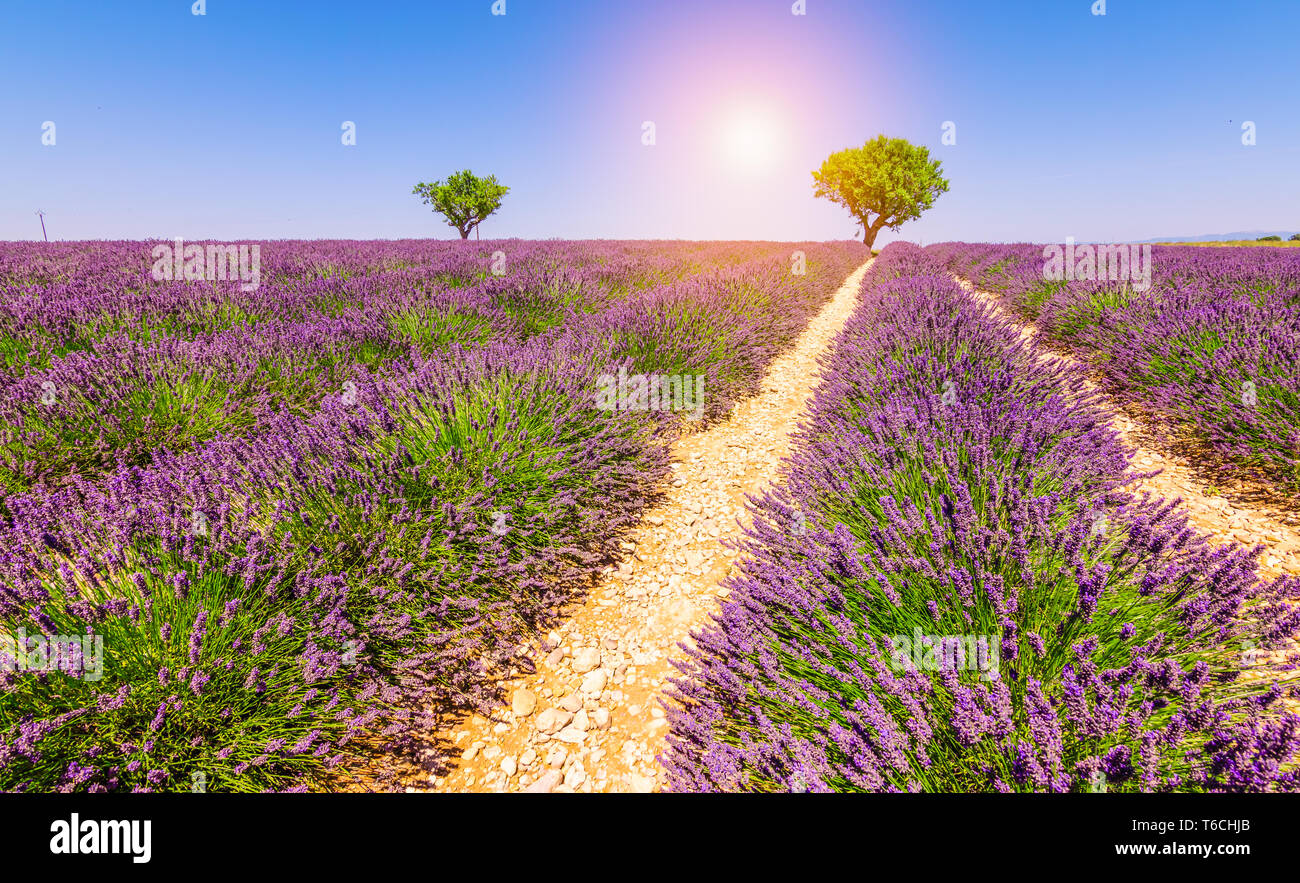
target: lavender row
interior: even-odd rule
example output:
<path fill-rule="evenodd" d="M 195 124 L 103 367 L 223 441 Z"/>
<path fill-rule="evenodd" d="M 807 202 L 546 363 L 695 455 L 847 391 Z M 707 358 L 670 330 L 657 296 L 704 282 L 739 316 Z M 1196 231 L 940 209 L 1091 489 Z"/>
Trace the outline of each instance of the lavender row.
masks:
<path fill-rule="evenodd" d="M 820 256 L 849 254 L 846 249 L 805 244 L 812 275 L 792 276 L 788 261 L 792 245 L 661 247 L 644 266 L 634 266 L 629 255 L 645 252 L 646 246 L 571 248 L 569 275 L 559 263 L 564 252 L 557 244 L 515 244 L 522 270 L 455 288 L 429 282 L 450 265 L 357 274 L 327 289 L 309 286 L 306 300 L 294 300 L 300 289 L 277 289 L 284 303 L 253 302 L 233 283 L 200 314 L 233 322 L 228 329 L 198 334 L 142 332 L 157 315 L 140 312 L 149 297 L 119 291 L 117 319 L 132 315 L 146 325 L 99 336 L 62 355 L 31 351 L 44 366 L 28 361 L 26 371 L 0 385 L 0 488 L 15 493 L 120 464 L 145 464 L 156 450 L 184 451 L 219 435 L 255 433 L 266 415 L 280 409 L 311 410 L 325 395 L 341 393 L 369 371 L 390 373 L 455 345 L 480 345 L 491 340 L 520 341 L 536 336 L 589 335 L 630 322 L 629 329 L 610 336 L 615 351 L 639 322 L 654 322 L 659 301 L 690 301 L 698 292 L 733 292 L 732 300 L 755 287 L 754 279 L 788 278 L 791 283 L 777 289 L 787 294 L 822 274 L 839 275 L 845 261 L 825 265 Z M 777 325 L 740 316 L 749 323 L 742 337 L 755 343 L 736 356 L 761 365 L 785 315 L 798 321 L 801 311 L 767 306 Z M 76 313 L 58 291 L 47 292 L 26 305 L 33 313 L 67 319 Z M 651 286 L 659 276 L 670 277 L 698 266 L 703 253 L 711 261 L 728 255 L 747 259 L 736 265 L 703 269 L 683 279 Z M 84 315 L 106 316 L 103 301 L 72 298 Z M 701 340 L 698 370 L 713 364 L 705 350 L 722 340 L 717 335 L 707 345 Z M 174 308 L 195 308 L 194 296 L 166 302 Z M 701 330 L 713 321 L 694 299 Z M 457 273 L 482 261 L 460 255 Z M 615 298 L 608 287 L 616 283 L 628 287 Z M 272 308 L 291 318 L 266 318 Z"/>
<path fill-rule="evenodd" d="M 7 245 L 0 255 L 0 374 L 21 373 L 29 363 L 41 368 L 60 354 L 86 349 L 105 336 L 128 335 L 140 341 L 175 336 L 186 339 L 274 319 L 302 322 L 364 306 L 371 316 L 382 315 L 373 305 L 395 298 L 415 307 L 427 296 L 445 313 L 448 295 L 466 294 L 471 315 L 480 315 L 483 302 L 517 313 L 542 298 L 588 310 L 607 306 L 628 293 L 778 254 L 783 261 L 793 245 L 764 243 L 570 242 L 501 241 L 489 242 L 367 242 L 169 243 L 127 242 Z M 155 249 L 168 249 L 180 258 L 154 260 Z M 197 250 L 188 266 L 182 258 L 190 247 Z M 154 277 L 160 264 L 167 278 Z"/>
<path fill-rule="evenodd" d="M 1246 469 L 1290 493 L 1300 490 L 1300 352 L 1300 257 L 1292 249 L 1159 247 L 1153 250 L 1150 285 L 1132 278 L 1046 279 L 1042 245 L 995 246 L 948 243 L 930 248 L 950 269 L 999 294 L 1005 304 L 1025 319 L 1034 320 L 1051 339 L 1077 353 L 1101 371 L 1109 390 L 1146 414 L 1171 437 L 1191 436 L 1230 469 Z"/>
<path fill-rule="evenodd" d="M 937 259 L 908 244 L 894 244 L 883 252 L 864 281 L 861 302 L 824 365 L 824 380 L 794 447 L 785 484 L 755 500 L 755 518 L 742 546 L 747 560 L 710 627 L 698 635 L 674 684 L 666 765 L 676 791 L 912 791 L 1293 790 L 1300 783 L 1295 764 L 1300 718 L 1280 710 L 1282 696 L 1296 692 L 1268 676 L 1295 669 L 1295 659 L 1264 668 L 1265 655 L 1297 634 L 1300 579 L 1263 583 L 1254 570 L 1259 551 L 1214 546 L 1193 531 L 1176 505 L 1131 493 L 1130 455 L 1071 366 L 1042 362 L 1018 334 L 953 282 Z"/>

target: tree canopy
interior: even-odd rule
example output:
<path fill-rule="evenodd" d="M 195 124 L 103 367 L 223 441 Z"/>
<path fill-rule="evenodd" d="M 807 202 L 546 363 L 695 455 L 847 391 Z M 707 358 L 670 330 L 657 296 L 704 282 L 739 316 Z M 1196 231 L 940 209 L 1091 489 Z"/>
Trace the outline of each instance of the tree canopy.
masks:
<path fill-rule="evenodd" d="M 413 189 L 413 194 L 421 197 L 422 202 L 447 218 L 448 225 L 457 229 L 462 239 L 468 238 L 470 232 L 498 209 L 509 188 L 500 184 L 493 175 L 480 178 L 467 169 L 449 176 L 445 183 L 440 180 L 429 183 L 419 183 Z"/>
<path fill-rule="evenodd" d="M 905 222 L 919 218 L 922 212 L 932 207 L 937 196 L 949 189 L 948 181 L 941 175 L 941 162 L 930 159 L 928 149 L 899 138 L 890 138 L 882 134 L 858 148 L 850 148 L 831 154 L 818 170 L 813 171 L 815 196 L 825 198 L 846 208 L 862 226 L 864 242 L 869 248 L 882 228 L 896 229 Z"/>

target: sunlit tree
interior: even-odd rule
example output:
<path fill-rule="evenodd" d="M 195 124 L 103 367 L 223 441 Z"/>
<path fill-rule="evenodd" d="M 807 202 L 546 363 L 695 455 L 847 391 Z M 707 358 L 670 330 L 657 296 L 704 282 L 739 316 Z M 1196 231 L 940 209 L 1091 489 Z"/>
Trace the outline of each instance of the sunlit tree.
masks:
<path fill-rule="evenodd" d="M 448 225 L 457 229 L 462 239 L 467 239 L 470 233 L 498 209 L 509 188 L 500 184 L 494 176 L 478 177 L 467 169 L 450 176 L 446 182 L 419 183 L 413 189 L 413 194 L 421 197 L 422 201 L 447 218 Z"/>
<path fill-rule="evenodd" d="M 864 243 L 870 248 L 882 228 L 896 229 L 904 223 L 917 218 L 934 204 L 935 199 L 950 187 L 941 173 L 941 162 L 930 159 L 928 149 L 902 139 L 881 135 L 858 148 L 850 148 L 833 153 L 813 174 L 815 194 L 845 207 L 862 226 Z"/>

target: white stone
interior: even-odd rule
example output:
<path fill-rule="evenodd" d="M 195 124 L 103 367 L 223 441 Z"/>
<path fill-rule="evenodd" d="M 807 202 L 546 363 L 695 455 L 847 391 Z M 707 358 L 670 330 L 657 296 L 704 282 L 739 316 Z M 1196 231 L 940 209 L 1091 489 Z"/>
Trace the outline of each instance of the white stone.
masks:
<path fill-rule="evenodd" d="M 572 744 L 581 744 L 585 739 L 587 734 L 583 731 L 572 726 L 569 726 L 559 732 L 555 737 L 560 741 Z"/>
<path fill-rule="evenodd" d="M 550 793 L 562 780 L 561 774 L 556 770 L 548 770 L 533 783 L 525 789 L 525 793 Z"/>
<path fill-rule="evenodd" d="M 512 699 L 512 709 L 516 716 L 525 717 L 531 715 L 536 707 L 537 698 L 535 693 L 527 689 L 519 689 L 514 692 Z"/>
<path fill-rule="evenodd" d="M 580 688 L 582 693 L 589 695 L 598 695 L 604 688 L 607 681 L 607 673 L 602 669 L 597 669 L 585 675 Z"/>
<path fill-rule="evenodd" d="M 536 716 L 535 725 L 539 732 L 550 734 L 557 732 L 572 720 L 572 713 L 558 708 L 548 708 Z"/>
<path fill-rule="evenodd" d="M 598 649 L 593 647 L 589 648 L 585 647 L 577 651 L 572 662 L 572 667 L 575 673 L 579 674 L 583 674 L 590 671 L 598 666 L 600 662 L 600 654 Z"/>
<path fill-rule="evenodd" d="M 627 778 L 628 783 L 633 793 L 649 793 L 653 792 L 654 786 L 654 781 L 652 778 L 635 774 L 629 774 Z"/>

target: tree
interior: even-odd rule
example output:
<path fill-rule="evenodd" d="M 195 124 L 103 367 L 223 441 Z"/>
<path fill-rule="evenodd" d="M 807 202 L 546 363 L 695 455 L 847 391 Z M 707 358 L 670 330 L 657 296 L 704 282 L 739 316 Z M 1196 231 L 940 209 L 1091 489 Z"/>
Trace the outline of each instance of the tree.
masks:
<path fill-rule="evenodd" d="M 450 176 L 446 182 L 419 183 L 413 189 L 413 194 L 421 197 L 422 202 L 447 218 L 448 225 L 457 229 L 462 239 L 467 239 L 470 232 L 498 209 L 509 188 L 500 184 L 494 175 L 480 178 L 467 169 Z"/>
<path fill-rule="evenodd" d="M 896 229 L 906 222 L 920 217 L 921 213 L 931 207 L 938 195 L 948 190 L 949 183 L 941 174 L 941 162 L 930 159 L 928 149 L 899 138 L 889 138 L 882 134 L 858 148 L 850 148 L 833 153 L 813 174 L 815 196 L 825 198 L 846 208 L 863 228 L 864 243 L 870 248 L 882 228 Z"/>
<path fill-rule="evenodd" d="M 1283 240 L 1280 235 L 1267 235 L 1259 238 L 1255 241 L 1264 242 L 1271 242 L 1275 241 L 1279 242 Z"/>
<path fill-rule="evenodd" d="M 1289 237 L 1289 241 L 1300 241 L 1300 233 L 1296 233 Z"/>

